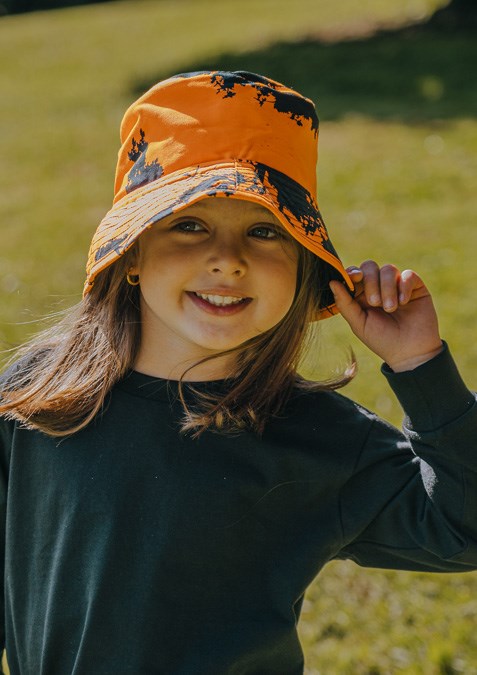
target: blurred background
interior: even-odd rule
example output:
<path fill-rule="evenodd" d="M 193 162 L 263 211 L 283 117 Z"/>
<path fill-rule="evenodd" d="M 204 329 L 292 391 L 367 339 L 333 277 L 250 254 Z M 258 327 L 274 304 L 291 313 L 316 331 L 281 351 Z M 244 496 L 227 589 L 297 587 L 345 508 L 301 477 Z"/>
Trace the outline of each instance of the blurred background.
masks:
<path fill-rule="evenodd" d="M 43 317 L 77 302 L 81 295 L 87 251 L 93 231 L 111 204 L 120 121 L 125 108 L 149 85 L 174 73 L 208 68 L 255 71 L 286 83 L 316 101 L 320 120 L 319 202 L 332 238 L 346 266 L 370 258 L 418 269 L 434 294 L 442 329 L 469 385 L 477 388 L 477 363 L 474 254 L 477 249 L 477 86 L 477 10 L 475 0 L 341 0 L 338 4 L 323 0 L 136 0 L 96 3 L 2 0 L 0 8 L 0 347 L 7 351 L 41 327 Z M 332 563 L 309 590 L 300 630 L 307 661 L 307 675 L 477 674 L 477 575 L 433 575 L 362 570 L 351 563 Z M 359 358 L 360 373 L 345 392 L 399 426 L 402 413 L 379 373 L 379 362 L 356 342 L 339 316 L 315 326 L 314 350 L 302 366 L 306 376 L 325 378 L 343 366 L 350 345 Z"/>

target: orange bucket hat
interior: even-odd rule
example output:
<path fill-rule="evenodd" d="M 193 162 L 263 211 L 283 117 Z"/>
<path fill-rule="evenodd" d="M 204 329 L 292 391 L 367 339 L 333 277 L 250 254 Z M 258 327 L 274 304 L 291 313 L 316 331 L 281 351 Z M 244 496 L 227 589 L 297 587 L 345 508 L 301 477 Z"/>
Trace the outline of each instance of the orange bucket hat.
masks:
<path fill-rule="evenodd" d="M 193 203 L 210 196 L 226 196 L 255 202 L 269 209 L 296 240 L 325 262 L 327 280 L 336 279 L 343 281 L 352 292 L 353 285 L 331 242 L 317 205 L 316 190 L 316 170 L 318 143 L 318 119 L 313 102 L 280 83 L 249 72 L 204 71 L 177 75 L 155 85 L 128 108 L 121 124 L 121 147 L 118 155 L 113 206 L 101 222 L 92 240 L 88 260 L 84 296 L 92 289 L 95 277 L 128 250 L 142 233 L 153 224 Z M 331 292 L 324 283 L 319 310 L 321 318 L 336 314 Z"/>

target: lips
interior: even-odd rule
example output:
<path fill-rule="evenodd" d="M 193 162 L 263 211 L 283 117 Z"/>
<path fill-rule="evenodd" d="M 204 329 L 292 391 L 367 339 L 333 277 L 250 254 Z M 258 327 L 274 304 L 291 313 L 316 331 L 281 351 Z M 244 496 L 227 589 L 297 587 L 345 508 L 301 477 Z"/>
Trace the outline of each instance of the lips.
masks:
<path fill-rule="evenodd" d="M 216 293 L 206 293 L 187 291 L 186 294 L 191 299 L 194 304 L 209 313 L 217 315 L 229 315 L 237 313 L 243 310 L 253 299 L 249 297 L 243 297 L 235 295 L 224 295 Z"/>

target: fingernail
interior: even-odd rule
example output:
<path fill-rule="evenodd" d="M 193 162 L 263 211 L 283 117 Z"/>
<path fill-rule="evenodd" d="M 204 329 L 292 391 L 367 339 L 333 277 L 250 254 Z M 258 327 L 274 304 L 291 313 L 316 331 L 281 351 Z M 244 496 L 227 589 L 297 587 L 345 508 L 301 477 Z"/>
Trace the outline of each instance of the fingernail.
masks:
<path fill-rule="evenodd" d="M 384 309 L 389 310 L 395 307 L 395 303 L 393 300 L 389 299 L 385 301 L 383 305 L 384 307 Z"/>
<path fill-rule="evenodd" d="M 380 304 L 381 300 L 380 296 L 378 294 L 374 294 L 370 296 L 370 304 L 375 305 L 376 305 Z"/>

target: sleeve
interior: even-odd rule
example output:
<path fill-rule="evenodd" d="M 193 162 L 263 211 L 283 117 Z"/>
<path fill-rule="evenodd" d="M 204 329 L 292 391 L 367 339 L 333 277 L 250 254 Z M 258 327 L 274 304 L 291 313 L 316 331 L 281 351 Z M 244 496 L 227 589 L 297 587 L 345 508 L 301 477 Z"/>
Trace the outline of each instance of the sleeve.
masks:
<path fill-rule="evenodd" d="M 385 364 L 382 369 L 405 411 L 404 434 L 378 418 L 374 419 L 364 446 L 351 476 L 341 490 L 340 500 L 343 546 L 337 558 L 352 559 L 360 565 L 373 567 L 441 572 L 464 571 L 477 568 L 477 403 L 475 394 L 469 391 L 462 380 L 446 345 L 442 353 L 427 363 L 412 371 L 394 374 Z"/>
<path fill-rule="evenodd" d="M 4 595 L 5 545 L 6 523 L 7 490 L 8 478 L 8 467 L 9 463 L 8 459 L 11 446 L 7 423 L 0 418 L 0 560 L 1 578 L 2 582 L 0 588 L 0 675 L 3 673 L 1 660 L 5 647 L 5 604 Z"/>

